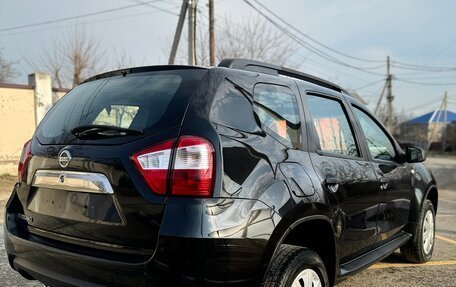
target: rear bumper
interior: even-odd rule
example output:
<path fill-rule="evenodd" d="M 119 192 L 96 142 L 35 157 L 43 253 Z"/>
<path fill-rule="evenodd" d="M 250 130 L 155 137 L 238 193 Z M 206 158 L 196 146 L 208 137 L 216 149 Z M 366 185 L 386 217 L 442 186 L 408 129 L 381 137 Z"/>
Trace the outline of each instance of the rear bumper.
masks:
<path fill-rule="evenodd" d="M 82 254 L 75 250 L 67 250 L 35 241 L 17 230 L 25 228 L 18 228 L 17 224 L 26 224 L 23 220 L 18 220 L 16 214 L 7 211 L 5 221 L 5 245 L 9 260 L 13 268 L 27 278 L 36 279 L 50 286 L 253 286 L 261 273 L 263 256 L 267 243 L 269 221 L 265 226 L 247 216 L 246 222 L 254 225 L 250 227 L 241 222 L 237 222 L 237 228 L 229 232 L 239 231 L 243 235 L 221 237 L 222 230 L 212 232 L 204 211 L 209 201 L 213 203 L 214 199 L 203 199 L 184 201 L 178 198 L 176 201 L 170 200 L 162 224 L 170 227 L 170 220 L 182 228 L 162 228 L 160 234 L 155 254 L 143 262 L 128 263 Z M 190 222 L 192 218 L 197 218 L 199 222 Z M 246 203 L 253 208 L 255 203 Z M 263 236 L 255 234 L 260 232 Z"/>
<path fill-rule="evenodd" d="M 13 268 L 27 278 L 32 278 L 51 286 L 141 286 L 147 286 L 147 279 L 145 271 L 144 264 L 131 264 L 107 260 L 73 253 L 30 241 L 11 234 L 7 229 L 5 224 L 5 246 L 8 254 L 8 258 Z"/>
<path fill-rule="evenodd" d="M 208 242 L 200 242 L 199 246 L 195 248 L 195 241 L 179 239 L 171 243 L 175 248 L 160 256 L 161 258 L 165 258 L 167 262 L 160 262 L 153 259 L 142 264 L 132 264 L 102 259 L 65 251 L 23 239 L 5 231 L 5 244 L 11 266 L 25 278 L 38 280 L 49 286 L 187 286 L 253 286 L 255 279 L 252 273 L 250 278 L 246 278 L 246 272 L 242 272 L 244 276 L 238 274 L 244 278 L 235 279 L 236 275 L 230 272 L 229 268 L 235 261 L 227 262 L 227 257 L 213 258 L 206 258 L 204 252 L 199 257 L 195 256 L 198 250 L 202 251 L 199 247 L 213 245 Z M 180 260 L 182 253 L 190 244 L 194 250 L 186 252 L 188 256 L 186 260 Z M 211 278 L 200 272 L 211 269 L 207 272 Z M 225 249 L 225 243 L 220 247 Z M 219 279 L 216 274 L 220 275 Z"/>

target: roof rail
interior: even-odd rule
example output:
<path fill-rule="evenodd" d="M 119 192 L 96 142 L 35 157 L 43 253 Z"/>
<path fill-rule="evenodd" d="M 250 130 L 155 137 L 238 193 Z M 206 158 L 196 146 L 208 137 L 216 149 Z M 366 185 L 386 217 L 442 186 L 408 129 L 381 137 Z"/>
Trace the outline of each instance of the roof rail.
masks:
<path fill-rule="evenodd" d="M 314 76 L 291 69 L 271 64 L 253 60 L 233 58 L 227 58 L 229 59 L 224 59 L 219 63 L 218 67 L 223 67 L 256 72 L 279 76 L 281 75 L 302 80 L 306 81 L 328 88 L 340 92 L 344 90 L 340 87 L 327 81 Z"/>

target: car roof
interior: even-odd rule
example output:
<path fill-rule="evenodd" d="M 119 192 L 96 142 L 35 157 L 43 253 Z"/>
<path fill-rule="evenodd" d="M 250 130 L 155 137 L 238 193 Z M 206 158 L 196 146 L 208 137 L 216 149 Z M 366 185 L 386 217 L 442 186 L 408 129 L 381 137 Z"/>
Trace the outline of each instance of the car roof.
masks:
<path fill-rule="evenodd" d="M 296 70 L 267 63 L 253 60 L 238 58 L 228 58 L 221 61 L 217 67 L 208 67 L 184 65 L 161 65 L 137 67 L 116 70 L 103 73 L 89 78 L 82 82 L 81 84 L 100 79 L 129 74 L 156 71 L 176 70 L 197 69 L 207 70 L 218 67 L 227 68 L 234 70 L 241 70 L 266 74 L 271 75 L 286 77 L 306 82 L 341 93 L 348 97 L 353 98 L 343 89 L 335 84 L 320 78 Z"/>
<path fill-rule="evenodd" d="M 110 71 L 100 74 L 91 77 L 87 79 L 80 83 L 81 84 L 101 79 L 106 78 L 123 75 L 139 73 L 156 71 L 179 70 L 199 69 L 202 70 L 210 70 L 206 67 L 197 66 L 181 65 L 156 65 L 154 66 L 149 66 L 135 67 L 116 70 Z"/>

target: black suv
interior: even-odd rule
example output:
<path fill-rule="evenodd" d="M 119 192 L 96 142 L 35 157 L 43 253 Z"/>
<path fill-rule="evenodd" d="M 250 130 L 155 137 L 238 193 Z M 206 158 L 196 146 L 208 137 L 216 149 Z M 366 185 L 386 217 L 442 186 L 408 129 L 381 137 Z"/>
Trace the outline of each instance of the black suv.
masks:
<path fill-rule="evenodd" d="M 51 286 L 332 286 L 336 280 L 363 269 L 400 248 L 405 259 L 417 263 L 428 261 L 432 257 L 438 193 L 433 175 L 422 163 L 425 154 L 417 147 L 407 147 L 404 152 L 393 138 L 365 107 L 336 85 L 306 74 L 260 62 L 238 59 L 226 59 L 213 69 L 185 66 L 159 66 L 135 68 L 107 73 L 89 79 L 72 90 L 47 113 L 30 141 L 25 144 L 19 166 L 18 181 L 6 206 L 5 243 L 10 265 L 25 278 L 39 280 Z"/>

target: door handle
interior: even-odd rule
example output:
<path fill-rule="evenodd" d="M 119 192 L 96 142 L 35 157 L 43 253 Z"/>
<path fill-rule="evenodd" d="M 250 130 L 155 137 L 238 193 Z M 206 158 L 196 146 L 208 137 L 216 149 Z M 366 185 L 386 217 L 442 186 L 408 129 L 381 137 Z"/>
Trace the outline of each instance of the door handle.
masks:
<path fill-rule="evenodd" d="M 328 188 L 331 192 L 336 193 L 338 189 L 340 183 L 342 183 L 342 180 L 339 178 L 335 177 L 325 178 L 325 182 Z"/>
<path fill-rule="evenodd" d="M 385 177 L 383 177 L 379 179 L 380 183 L 380 190 L 386 190 L 388 187 L 388 185 L 390 181 L 390 179 Z"/>

